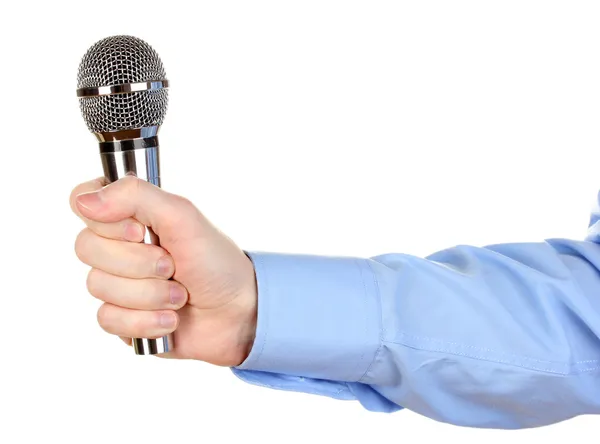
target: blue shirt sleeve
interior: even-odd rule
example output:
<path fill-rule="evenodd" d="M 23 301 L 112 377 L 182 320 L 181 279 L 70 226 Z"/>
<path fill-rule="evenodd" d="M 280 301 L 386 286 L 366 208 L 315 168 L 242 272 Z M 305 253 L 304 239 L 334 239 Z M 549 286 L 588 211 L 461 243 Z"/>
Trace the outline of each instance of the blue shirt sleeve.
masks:
<path fill-rule="evenodd" d="M 357 401 L 369 411 L 392 412 L 405 408 L 438 421 L 472 427 L 511 429 L 537 427 L 556 423 L 579 415 L 600 413 L 600 252 L 597 213 L 593 213 L 585 240 L 550 239 L 543 242 L 493 245 L 484 247 L 456 246 L 423 258 L 402 254 L 388 254 L 368 259 L 248 252 L 255 265 L 259 292 L 257 336 L 250 354 L 233 372 L 244 381 L 266 387 Z"/>

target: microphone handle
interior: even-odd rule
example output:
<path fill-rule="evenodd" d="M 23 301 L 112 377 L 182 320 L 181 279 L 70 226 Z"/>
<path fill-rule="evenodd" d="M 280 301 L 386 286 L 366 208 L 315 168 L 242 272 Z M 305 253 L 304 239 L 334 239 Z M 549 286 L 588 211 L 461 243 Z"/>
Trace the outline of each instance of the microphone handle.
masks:
<path fill-rule="evenodd" d="M 118 141 L 114 140 L 100 143 L 100 153 L 105 177 L 110 184 L 121 178 L 132 174 L 155 185 L 160 187 L 160 166 L 158 136 L 140 138 Z M 173 349 L 173 334 L 157 338 L 132 338 L 134 351 L 138 355 L 153 355 L 167 352 Z M 153 232 L 151 228 L 147 227 L 144 242 L 149 244 L 160 245 L 158 236 Z"/>

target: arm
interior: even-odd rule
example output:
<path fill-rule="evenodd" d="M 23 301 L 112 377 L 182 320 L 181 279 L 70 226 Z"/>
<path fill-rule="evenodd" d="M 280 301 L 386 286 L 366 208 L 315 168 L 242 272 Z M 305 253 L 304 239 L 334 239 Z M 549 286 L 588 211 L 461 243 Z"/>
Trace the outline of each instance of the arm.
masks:
<path fill-rule="evenodd" d="M 538 243 L 505 244 L 480 248 L 459 245 L 424 258 L 394 253 L 369 259 L 317 257 L 249 252 L 255 266 L 258 288 L 258 324 L 255 342 L 248 358 L 232 371 L 244 381 L 277 389 L 300 391 L 360 402 L 368 410 L 390 412 L 405 408 L 437 420 L 464 426 L 499 428 L 521 428 L 543 426 L 579 415 L 600 412 L 600 247 L 592 242 L 593 231 L 586 241 L 554 240 Z"/>
<path fill-rule="evenodd" d="M 91 267 L 86 284 L 91 294 L 102 301 L 97 320 L 105 332 L 125 338 L 157 337 L 174 333 L 176 347 L 167 354 L 170 358 L 195 359 L 231 368 L 243 380 L 266 386 L 356 400 L 369 410 L 388 412 L 406 408 L 443 422 L 479 427 L 518 428 L 541 426 L 586 413 L 600 413 L 600 251 L 598 229 L 600 210 L 593 211 L 586 241 L 553 240 L 537 243 L 506 244 L 481 248 L 461 246 L 440 251 L 426 258 L 394 253 L 369 259 L 320 257 L 254 253 L 247 255 L 205 218 L 191 202 L 136 178 L 127 177 L 107 186 L 96 180 L 79 185 L 71 194 L 71 208 L 88 225 L 77 237 L 75 250 L 79 259 Z M 141 243 L 145 226 L 151 226 L 161 240 L 161 247 Z"/>

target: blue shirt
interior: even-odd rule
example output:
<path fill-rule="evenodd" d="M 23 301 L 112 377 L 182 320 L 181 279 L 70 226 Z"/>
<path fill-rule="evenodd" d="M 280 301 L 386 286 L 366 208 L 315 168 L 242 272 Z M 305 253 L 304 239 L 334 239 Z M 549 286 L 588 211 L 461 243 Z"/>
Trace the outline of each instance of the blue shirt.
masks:
<path fill-rule="evenodd" d="M 398 253 L 369 258 L 333 257 L 247 252 L 255 266 L 258 288 L 258 323 L 255 341 L 248 359 L 232 371 L 244 381 L 270 388 L 308 393 L 346 400 L 356 400 L 369 411 L 394 412 L 405 408 L 438 421 L 473 427 L 513 429 L 548 425 L 583 414 L 600 414 L 600 235 L 600 207 L 592 212 L 587 236 L 583 240 L 551 239 L 541 242 L 504 244 L 481 247 L 462 245 L 446 249 L 424 258 Z"/>

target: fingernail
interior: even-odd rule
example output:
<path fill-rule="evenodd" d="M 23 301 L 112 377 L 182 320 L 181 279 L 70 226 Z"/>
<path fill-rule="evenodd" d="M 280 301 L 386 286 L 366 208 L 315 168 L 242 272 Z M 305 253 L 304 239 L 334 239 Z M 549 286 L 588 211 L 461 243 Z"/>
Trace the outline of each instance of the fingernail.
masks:
<path fill-rule="evenodd" d="M 76 200 L 79 205 L 84 208 L 91 211 L 95 211 L 100 208 L 102 204 L 102 200 L 99 192 L 95 191 L 96 192 L 83 193 L 77 196 Z"/>
<path fill-rule="evenodd" d="M 182 285 L 173 282 L 170 286 L 170 303 L 177 306 L 181 306 L 187 298 L 187 292 Z"/>
<path fill-rule="evenodd" d="M 158 261 L 157 266 L 157 272 L 159 276 L 170 277 L 173 273 L 173 263 L 172 259 L 168 256 L 164 256 Z"/>
<path fill-rule="evenodd" d="M 130 241 L 139 241 L 143 237 L 143 233 L 141 228 L 138 224 L 134 223 L 128 223 L 125 228 L 125 238 Z"/>
<path fill-rule="evenodd" d="M 173 313 L 164 313 L 160 315 L 160 319 L 159 322 L 161 327 L 166 328 L 172 328 L 175 326 L 176 322 L 176 315 Z"/>

